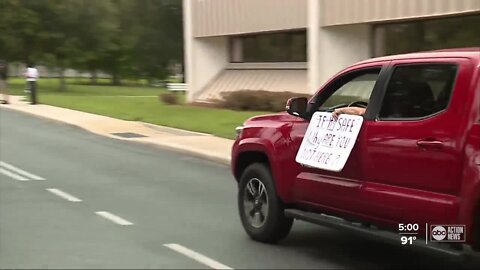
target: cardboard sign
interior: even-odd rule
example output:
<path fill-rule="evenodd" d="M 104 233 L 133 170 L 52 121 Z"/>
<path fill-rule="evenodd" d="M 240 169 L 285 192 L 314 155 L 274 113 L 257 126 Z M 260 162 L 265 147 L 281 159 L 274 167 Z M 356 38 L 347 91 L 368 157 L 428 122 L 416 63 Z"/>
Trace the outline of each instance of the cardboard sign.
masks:
<path fill-rule="evenodd" d="M 313 116 L 310 122 L 296 157 L 296 162 L 308 166 L 331 171 L 341 171 L 346 163 L 351 152 L 354 146 L 363 122 L 363 117 L 354 115 L 341 114 L 337 120 L 333 119 L 332 114 L 327 112 L 316 112 Z"/>

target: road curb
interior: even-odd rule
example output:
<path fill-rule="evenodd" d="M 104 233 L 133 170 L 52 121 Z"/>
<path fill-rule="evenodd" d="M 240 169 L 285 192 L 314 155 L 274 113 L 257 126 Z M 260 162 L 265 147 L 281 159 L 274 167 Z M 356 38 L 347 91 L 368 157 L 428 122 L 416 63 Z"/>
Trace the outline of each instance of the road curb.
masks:
<path fill-rule="evenodd" d="M 188 149 L 176 146 L 173 146 L 169 144 L 161 144 L 149 142 L 128 140 L 129 141 L 137 143 L 143 143 L 141 144 L 151 145 L 164 149 L 172 151 L 179 153 L 188 154 L 192 156 L 193 157 L 201 158 L 214 162 L 225 165 L 230 165 L 230 158 L 225 158 L 205 153 L 197 151 L 193 151 Z"/>
<path fill-rule="evenodd" d="M 100 133 L 79 125 L 59 120 L 60 119 L 53 118 L 46 115 L 42 115 L 32 112 L 13 107 L 9 107 L 9 105 L 2 105 L 1 108 L 26 114 L 51 121 L 64 124 L 84 130 L 94 134 L 113 139 L 137 143 L 159 147 L 159 148 L 190 155 L 196 157 L 201 158 L 218 163 L 226 165 L 230 165 L 230 158 L 221 157 L 213 154 L 207 153 L 201 151 L 197 151 L 184 147 L 180 145 L 164 143 L 158 143 L 133 139 L 127 139 L 118 137 L 110 134 Z M 182 131 L 188 133 L 196 133 L 188 130 L 177 129 L 175 130 Z M 158 126 L 150 123 L 140 122 L 140 123 L 152 126 Z M 202 133 L 197 133 L 203 135 L 201 136 L 211 136 L 213 135 Z M 167 129 L 176 129 L 174 128 L 160 126 L 159 127 Z"/>

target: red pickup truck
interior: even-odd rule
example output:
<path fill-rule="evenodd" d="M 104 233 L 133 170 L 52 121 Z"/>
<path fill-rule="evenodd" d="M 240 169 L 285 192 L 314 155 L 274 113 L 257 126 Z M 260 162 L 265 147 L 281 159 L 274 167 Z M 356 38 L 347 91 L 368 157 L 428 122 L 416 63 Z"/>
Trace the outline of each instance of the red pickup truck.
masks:
<path fill-rule="evenodd" d="M 309 100 L 303 97 L 291 98 L 287 103 L 287 112 L 253 117 L 237 128 L 237 138 L 233 146 L 231 167 L 238 184 L 238 206 L 242 224 L 248 235 L 256 241 L 275 243 L 287 236 L 295 218 L 400 244 L 400 233 L 404 232 L 416 235 L 412 244 L 449 252 L 480 251 L 480 48 L 461 48 L 381 57 L 360 62 L 341 71 L 331 79 Z M 364 120 L 354 146 L 343 169 L 338 172 L 319 169 L 297 163 L 295 159 L 312 115 L 319 111 L 330 112 L 334 109 L 348 106 L 366 107 Z M 465 226 L 464 243 L 432 243 L 432 224 Z"/>

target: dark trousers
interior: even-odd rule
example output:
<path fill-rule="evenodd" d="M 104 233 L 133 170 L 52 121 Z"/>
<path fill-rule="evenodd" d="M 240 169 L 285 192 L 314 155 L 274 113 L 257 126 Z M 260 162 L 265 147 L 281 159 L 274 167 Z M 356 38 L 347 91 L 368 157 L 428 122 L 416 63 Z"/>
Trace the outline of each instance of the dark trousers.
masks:
<path fill-rule="evenodd" d="M 37 92 L 36 85 L 36 81 L 29 81 L 30 91 L 31 100 L 31 104 L 37 104 L 37 95 L 36 90 Z"/>

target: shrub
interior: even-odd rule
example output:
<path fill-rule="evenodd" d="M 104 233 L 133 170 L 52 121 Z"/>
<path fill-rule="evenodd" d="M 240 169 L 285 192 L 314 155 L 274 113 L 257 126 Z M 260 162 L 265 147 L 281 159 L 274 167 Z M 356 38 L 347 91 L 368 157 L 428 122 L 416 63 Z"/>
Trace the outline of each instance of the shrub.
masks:
<path fill-rule="evenodd" d="M 174 105 L 179 104 L 179 101 L 177 96 L 176 93 L 164 93 L 160 94 L 160 99 L 163 103 L 171 105 Z"/>
<path fill-rule="evenodd" d="M 277 112 L 284 111 L 287 100 L 292 97 L 305 96 L 308 95 L 289 92 L 272 92 L 261 90 L 239 90 L 241 91 L 227 92 L 222 94 L 223 100 L 218 102 L 222 104 L 221 106 L 229 109 L 247 111 L 266 111 Z"/>
<path fill-rule="evenodd" d="M 217 100 L 211 99 L 207 102 L 194 102 L 188 103 L 188 105 L 196 107 L 209 108 L 224 108 L 221 100 Z"/>

